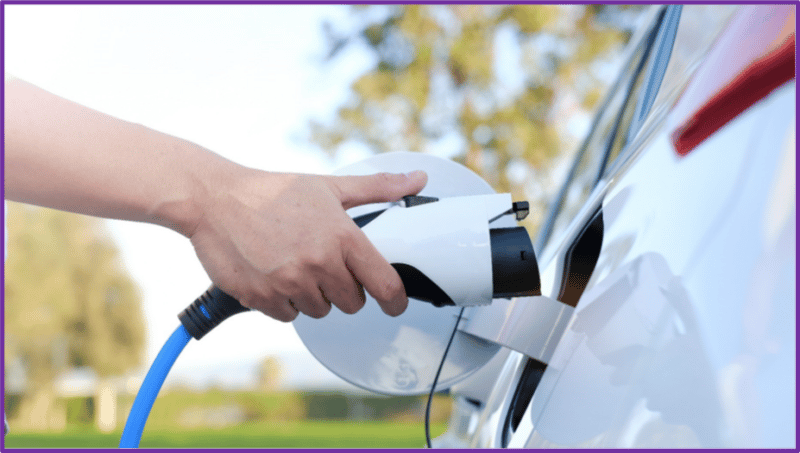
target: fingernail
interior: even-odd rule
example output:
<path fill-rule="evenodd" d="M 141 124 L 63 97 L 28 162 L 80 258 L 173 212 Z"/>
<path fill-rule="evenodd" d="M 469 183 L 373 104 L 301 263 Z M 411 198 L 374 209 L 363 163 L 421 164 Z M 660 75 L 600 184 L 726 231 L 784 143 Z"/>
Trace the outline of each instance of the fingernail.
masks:
<path fill-rule="evenodd" d="M 405 173 L 405 176 L 409 178 L 417 178 L 423 176 L 424 172 L 421 170 L 416 170 L 411 172 Z"/>

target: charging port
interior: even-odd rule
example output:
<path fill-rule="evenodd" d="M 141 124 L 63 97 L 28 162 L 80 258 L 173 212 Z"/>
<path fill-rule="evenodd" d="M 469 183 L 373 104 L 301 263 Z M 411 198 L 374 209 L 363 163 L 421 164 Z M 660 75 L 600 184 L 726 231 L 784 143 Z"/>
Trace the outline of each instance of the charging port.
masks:
<path fill-rule="evenodd" d="M 565 256 L 562 283 L 557 300 L 573 307 L 577 306 L 578 302 L 586 287 L 597 263 L 601 249 L 604 231 L 602 210 L 598 209 L 590 221 L 583 229 L 577 239 L 568 250 Z"/>
<path fill-rule="evenodd" d="M 573 307 L 577 306 L 578 302 L 588 283 L 597 263 L 601 249 L 604 231 L 602 209 L 598 209 L 591 217 L 590 221 L 586 224 L 565 254 L 562 282 L 557 300 Z M 500 442 L 503 448 L 507 447 L 510 442 L 512 436 L 517 430 L 547 367 L 545 363 L 532 358 L 528 358 L 511 399 L 502 430 Z"/>

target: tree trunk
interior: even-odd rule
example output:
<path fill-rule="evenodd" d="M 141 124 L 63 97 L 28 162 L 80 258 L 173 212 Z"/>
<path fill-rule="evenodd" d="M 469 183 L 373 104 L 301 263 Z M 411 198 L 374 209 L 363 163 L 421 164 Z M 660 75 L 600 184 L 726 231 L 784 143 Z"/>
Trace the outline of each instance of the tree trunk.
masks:
<path fill-rule="evenodd" d="M 102 432 L 109 432 L 115 430 L 117 423 L 117 392 L 115 387 L 109 379 L 103 379 L 98 382 L 96 393 L 96 403 L 95 420 L 97 428 Z"/>
<path fill-rule="evenodd" d="M 51 414 L 54 405 L 55 397 L 53 390 L 43 386 L 29 396 L 24 396 L 21 402 L 17 419 L 13 424 L 17 426 L 22 430 L 45 431 L 49 429 Z"/>

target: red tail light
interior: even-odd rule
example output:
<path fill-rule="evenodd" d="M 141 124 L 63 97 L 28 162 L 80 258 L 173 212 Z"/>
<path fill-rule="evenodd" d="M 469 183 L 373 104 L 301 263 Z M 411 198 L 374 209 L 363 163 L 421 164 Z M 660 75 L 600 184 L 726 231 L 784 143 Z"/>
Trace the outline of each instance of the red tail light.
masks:
<path fill-rule="evenodd" d="M 748 108 L 767 96 L 778 87 L 795 78 L 795 33 L 791 33 L 780 46 L 753 62 L 743 70 L 732 80 L 713 96 L 695 113 L 673 133 L 672 139 L 675 149 L 679 155 L 684 156 L 710 136 Z"/>

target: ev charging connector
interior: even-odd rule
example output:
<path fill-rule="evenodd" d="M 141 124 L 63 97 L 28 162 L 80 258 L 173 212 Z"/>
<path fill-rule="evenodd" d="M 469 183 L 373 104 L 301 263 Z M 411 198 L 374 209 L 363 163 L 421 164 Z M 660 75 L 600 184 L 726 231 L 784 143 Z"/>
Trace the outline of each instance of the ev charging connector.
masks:
<path fill-rule="evenodd" d="M 361 211 L 353 219 L 388 262 L 396 269 L 402 280 L 409 298 L 429 303 L 444 310 L 455 307 L 489 308 L 493 299 L 541 295 L 539 269 L 530 238 L 526 230 L 508 217 L 521 221 L 528 213 L 528 202 L 512 202 L 510 194 L 486 194 L 491 190 L 477 175 L 452 162 L 415 153 L 390 153 L 363 161 L 366 166 L 374 164 L 404 166 L 423 164 L 428 174 L 442 177 L 429 178 L 439 184 L 443 196 L 409 196 L 384 208 L 367 212 Z M 137 447 L 152 405 L 172 365 L 191 338 L 199 339 L 230 316 L 247 310 L 234 298 L 213 286 L 179 314 L 181 324 L 164 346 L 148 372 L 133 405 L 119 447 Z M 489 342 L 467 342 L 478 349 L 469 357 L 479 362 L 490 356 L 505 339 L 498 336 L 497 316 L 479 317 L 458 330 Z M 402 343 L 413 337 L 424 341 L 414 343 L 415 351 L 423 351 L 436 341 L 429 336 L 421 336 L 416 329 L 399 326 L 396 341 Z M 417 365 L 405 360 L 389 388 L 396 389 L 397 383 L 413 384 Z M 412 351 L 389 346 L 390 350 L 401 355 L 383 356 L 380 368 Z M 467 189 L 480 193 L 453 197 L 453 192 Z M 295 327 L 305 343 L 309 345 L 295 322 Z M 348 315 L 349 319 L 357 319 L 357 315 Z M 459 326 L 460 315 L 454 328 Z"/>

